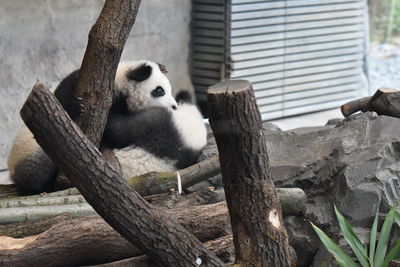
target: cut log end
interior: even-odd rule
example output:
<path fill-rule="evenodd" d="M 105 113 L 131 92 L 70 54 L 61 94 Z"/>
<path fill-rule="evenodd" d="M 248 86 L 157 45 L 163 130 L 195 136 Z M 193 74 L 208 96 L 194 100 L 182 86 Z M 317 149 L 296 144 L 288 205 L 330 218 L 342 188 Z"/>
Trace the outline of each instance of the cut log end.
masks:
<path fill-rule="evenodd" d="M 37 81 L 33 87 L 31 92 L 25 102 L 20 111 L 20 114 L 22 118 L 27 117 L 28 120 L 31 116 L 34 116 L 34 113 L 30 112 L 29 113 L 29 109 L 28 105 L 25 104 L 30 101 L 30 99 L 34 97 L 34 95 L 41 94 L 41 92 L 48 90 L 42 82 Z"/>
<path fill-rule="evenodd" d="M 399 91 L 391 88 L 383 87 L 382 87 L 377 90 L 383 93 L 396 93 Z"/>
<path fill-rule="evenodd" d="M 252 86 L 250 82 L 246 80 L 227 80 L 218 83 L 210 87 L 209 88 L 207 92 L 210 94 L 218 94 L 231 93 L 235 93 L 249 90 Z"/>
<path fill-rule="evenodd" d="M 37 236 L 33 236 L 22 238 L 14 238 L 6 236 L 0 236 L 0 251 L 5 250 L 17 250 L 25 248 L 25 247 L 34 242 L 37 238 Z"/>

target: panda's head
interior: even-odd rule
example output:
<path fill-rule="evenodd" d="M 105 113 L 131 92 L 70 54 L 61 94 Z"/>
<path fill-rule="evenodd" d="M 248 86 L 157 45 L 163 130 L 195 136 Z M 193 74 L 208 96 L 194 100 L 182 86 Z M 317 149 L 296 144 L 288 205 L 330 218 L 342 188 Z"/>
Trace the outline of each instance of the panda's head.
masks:
<path fill-rule="evenodd" d="M 116 75 L 116 87 L 117 93 L 123 96 L 126 100 L 126 105 L 129 112 L 134 112 L 146 107 L 153 106 L 161 106 L 170 109 L 177 109 L 177 104 L 171 92 L 171 86 L 168 79 L 164 74 L 165 70 L 163 66 L 148 60 L 142 60 L 140 61 L 134 61 L 119 64 Z"/>

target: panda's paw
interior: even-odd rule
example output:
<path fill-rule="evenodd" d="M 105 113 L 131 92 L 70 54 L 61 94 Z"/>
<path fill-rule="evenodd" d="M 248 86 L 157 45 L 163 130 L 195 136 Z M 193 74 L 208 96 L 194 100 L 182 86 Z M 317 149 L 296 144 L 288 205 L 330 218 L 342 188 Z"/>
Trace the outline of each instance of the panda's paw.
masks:
<path fill-rule="evenodd" d="M 74 97 L 72 105 L 73 105 L 72 110 L 71 118 L 74 120 L 77 118 L 82 117 L 85 112 L 85 105 L 83 99 L 80 97 Z"/>

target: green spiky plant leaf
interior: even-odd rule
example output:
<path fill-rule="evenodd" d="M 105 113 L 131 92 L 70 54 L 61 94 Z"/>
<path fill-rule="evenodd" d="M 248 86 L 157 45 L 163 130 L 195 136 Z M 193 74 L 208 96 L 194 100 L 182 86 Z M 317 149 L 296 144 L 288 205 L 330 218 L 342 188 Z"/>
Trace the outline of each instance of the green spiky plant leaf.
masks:
<path fill-rule="evenodd" d="M 333 255 L 340 266 L 344 266 L 355 267 L 359 266 L 353 261 L 353 259 L 349 256 L 334 242 L 319 228 L 315 225 L 311 223 L 312 226 L 322 242 L 328 251 Z"/>
<path fill-rule="evenodd" d="M 368 267 L 370 266 L 368 258 L 366 249 L 364 247 L 348 222 L 343 216 L 337 209 L 335 205 L 334 204 L 334 208 L 339 225 L 343 235 L 346 241 L 350 246 L 358 260 L 363 267 Z"/>
<path fill-rule="evenodd" d="M 400 212 L 397 210 L 395 210 L 395 220 L 398 226 L 400 227 Z"/>
<path fill-rule="evenodd" d="M 400 240 L 398 240 L 392 249 L 388 254 L 386 257 L 384 262 L 382 266 L 384 267 L 388 266 L 391 261 L 394 260 L 399 260 L 400 258 Z"/>
<path fill-rule="evenodd" d="M 377 244 L 378 213 L 379 207 L 376 213 L 371 231 L 369 254 L 365 247 L 362 244 L 357 236 L 354 232 L 351 226 L 338 210 L 337 210 L 336 205 L 334 208 L 343 236 L 353 251 L 358 260 L 363 267 L 387 267 L 391 261 L 400 259 L 400 240 L 396 242 L 396 243 L 389 253 L 386 255 L 390 234 L 394 220 L 398 225 L 400 222 L 400 214 L 393 205 L 392 206 L 383 223 L 380 233 L 379 239 Z M 327 249 L 335 258 L 339 266 L 360 266 L 348 255 L 319 228 L 311 223 L 312 226 L 322 242 Z"/>
<path fill-rule="evenodd" d="M 374 258 L 374 266 L 381 266 L 384 262 L 385 256 L 387 251 L 387 247 L 389 240 L 390 234 L 392 227 L 395 213 L 395 209 L 392 207 L 386 217 L 382 226 L 380 233 L 380 235 L 376 249 L 376 252 Z"/>
<path fill-rule="evenodd" d="M 369 260 L 370 266 L 373 266 L 374 259 L 375 253 L 376 244 L 377 232 L 378 222 L 379 206 L 378 206 L 374 220 L 370 235 L 370 241 L 369 256 Z"/>

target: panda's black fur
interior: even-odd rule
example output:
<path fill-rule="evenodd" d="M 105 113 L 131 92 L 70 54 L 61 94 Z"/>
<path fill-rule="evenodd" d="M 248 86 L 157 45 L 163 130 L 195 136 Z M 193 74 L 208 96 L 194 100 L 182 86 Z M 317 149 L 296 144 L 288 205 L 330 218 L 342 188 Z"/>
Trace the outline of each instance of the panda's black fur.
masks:
<path fill-rule="evenodd" d="M 184 168 L 196 162 L 206 142 L 206 132 L 200 113 L 194 105 L 186 103 L 189 95 L 185 93 L 180 94 L 180 98 L 184 101 L 178 104 L 172 96 L 170 86 L 168 81 L 157 64 L 150 61 L 138 61 L 133 64 L 120 65 L 117 70 L 115 95 L 106 126 L 102 142 L 105 146 L 113 148 L 122 168 L 123 176 L 127 177 L 152 170 L 159 171 Z M 21 133 L 16 139 L 9 157 L 9 169 L 13 180 L 22 193 L 37 193 L 45 191 L 51 191 L 57 172 L 57 167 L 39 147 L 25 126 L 22 130 L 26 136 Z M 60 83 L 55 92 L 57 98 L 74 121 L 82 112 L 82 102 L 73 94 L 79 74 L 78 70 L 69 75 Z M 139 155 L 143 157 L 143 166 L 132 171 L 131 165 L 137 162 L 131 155 Z M 33 148 L 28 148 L 28 143 L 32 143 Z M 124 165 L 129 170 L 124 173 Z"/>
<path fill-rule="evenodd" d="M 104 140 L 107 144 L 112 144 L 114 149 L 125 148 L 131 146 L 139 147 L 155 155 L 160 158 L 166 158 L 176 160 L 174 164 L 176 168 L 181 169 L 195 163 L 202 151 L 193 149 L 184 144 L 180 133 L 173 121 L 174 112 L 179 112 L 179 108 L 186 103 L 181 101 L 178 105 L 178 111 L 170 111 L 164 107 L 152 107 L 143 109 L 139 111 L 132 116 L 128 116 L 118 113 L 114 113 L 110 114 L 108 122 L 105 129 Z"/>

